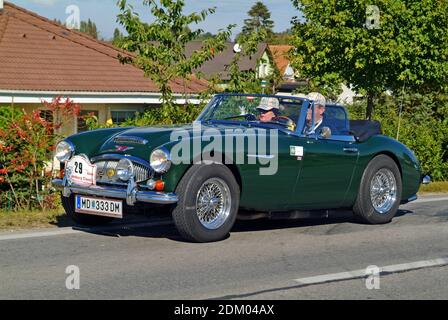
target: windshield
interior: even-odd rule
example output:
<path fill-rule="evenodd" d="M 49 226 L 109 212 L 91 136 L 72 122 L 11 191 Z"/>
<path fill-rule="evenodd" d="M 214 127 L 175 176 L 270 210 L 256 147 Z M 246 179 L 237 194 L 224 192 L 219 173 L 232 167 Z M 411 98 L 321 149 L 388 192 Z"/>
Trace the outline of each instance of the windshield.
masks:
<path fill-rule="evenodd" d="M 238 95 L 216 95 L 205 109 L 198 120 L 203 121 L 239 121 L 254 122 L 280 125 L 285 127 L 290 130 L 295 130 L 298 122 L 303 101 L 295 98 L 256 95 L 258 96 Z"/>

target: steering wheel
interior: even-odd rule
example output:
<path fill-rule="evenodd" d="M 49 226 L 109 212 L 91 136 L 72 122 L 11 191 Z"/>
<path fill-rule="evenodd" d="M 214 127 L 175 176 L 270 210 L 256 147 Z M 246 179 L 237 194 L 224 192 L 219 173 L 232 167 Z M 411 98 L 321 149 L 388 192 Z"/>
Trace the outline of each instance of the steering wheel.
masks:
<path fill-rule="evenodd" d="M 248 121 L 257 121 L 257 117 L 253 114 L 247 114 L 246 116 L 245 114 L 245 119 Z"/>

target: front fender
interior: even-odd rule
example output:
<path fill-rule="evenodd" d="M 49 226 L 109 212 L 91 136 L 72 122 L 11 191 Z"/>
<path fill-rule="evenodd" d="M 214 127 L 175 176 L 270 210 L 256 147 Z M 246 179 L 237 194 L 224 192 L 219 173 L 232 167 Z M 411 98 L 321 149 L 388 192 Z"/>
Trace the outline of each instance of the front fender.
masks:
<path fill-rule="evenodd" d="M 375 157 L 380 154 L 384 154 L 390 156 L 397 164 L 400 170 L 402 178 L 402 201 L 404 201 L 415 195 L 418 191 L 421 183 L 422 170 L 419 162 L 412 151 L 403 144 L 389 137 L 381 135 L 377 135 L 372 137 L 366 141 L 358 144 L 359 154 L 360 152 L 358 163 L 355 169 L 354 176 L 347 201 L 347 205 L 353 205 L 356 199 L 361 182 L 362 176 L 369 162 Z"/>

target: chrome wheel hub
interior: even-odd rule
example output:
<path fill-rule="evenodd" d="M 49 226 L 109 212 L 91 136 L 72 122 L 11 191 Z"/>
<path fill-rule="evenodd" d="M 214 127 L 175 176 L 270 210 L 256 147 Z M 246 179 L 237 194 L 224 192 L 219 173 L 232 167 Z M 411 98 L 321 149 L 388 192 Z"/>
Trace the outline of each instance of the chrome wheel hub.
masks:
<path fill-rule="evenodd" d="M 198 192 L 196 199 L 196 213 L 202 225 L 209 230 L 215 230 L 221 227 L 226 221 L 230 214 L 231 206 L 231 197 L 230 190 L 226 182 L 218 178 L 212 178 L 203 183 Z"/>
<path fill-rule="evenodd" d="M 370 184 L 370 195 L 372 204 L 374 208 L 378 213 L 383 214 L 387 213 L 393 206 L 395 204 L 397 196 L 397 188 L 395 176 L 391 170 L 384 168 L 376 173 L 373 177 Z"/>

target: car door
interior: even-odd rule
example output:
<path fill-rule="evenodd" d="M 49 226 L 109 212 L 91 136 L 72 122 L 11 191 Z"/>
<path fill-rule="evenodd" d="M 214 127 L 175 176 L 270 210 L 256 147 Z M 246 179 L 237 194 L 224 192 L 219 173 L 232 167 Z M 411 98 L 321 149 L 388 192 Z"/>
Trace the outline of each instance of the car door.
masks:
<path fill-rule="evenodd" d="M 295 158 L 290 156 L 290 146 L 294 144 L 296 140 L 296 136 L 279 131 L 276 150 L 269 149 L 267 155 L 259 154 L 250 151 L 244 152 L 248 162 L 243 165 L 238 165 L 242 180 L 242 189 L 240 202 L 240 206 L 263 211 L 281 211 L 291 208 L 291 199 L 300 169 L 300 165 Z M 261 168 L 266 168 L 270 166 L 275 170 L 273 172 L 264 174 Z M 268 160 L 273 162 L 269 165 L 260 165 L 260 161 L 264 161 L 265 164 Z"/>
<path fill-rule="evenodd" d="M 297 145 L 303 147 L 303 156 L 299 160 L 301 163 L 301 168 L 297 182 L 293 192 L 293 198 L 291 202 L 299 209 L 315 209 L 336 208 L 342 204 L 352 180 L 353 173 L 358 159 L 358 149 L 353 137 L 349 136 L 341 136 L 325 139 L 315 136 L 297 137 Z"/>

